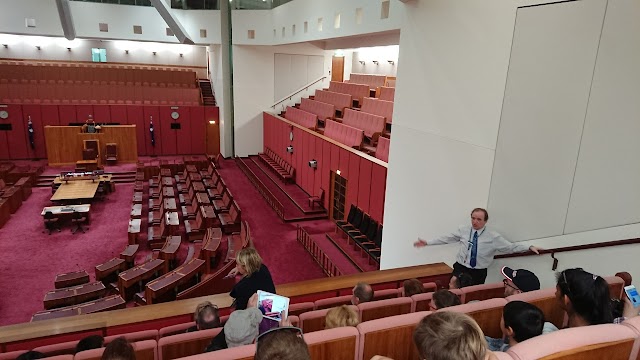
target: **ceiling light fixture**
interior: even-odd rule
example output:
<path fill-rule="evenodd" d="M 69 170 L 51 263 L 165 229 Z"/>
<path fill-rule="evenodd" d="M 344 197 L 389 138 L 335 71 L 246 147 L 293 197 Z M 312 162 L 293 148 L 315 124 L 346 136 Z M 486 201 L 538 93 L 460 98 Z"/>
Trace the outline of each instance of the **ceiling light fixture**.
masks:
<path fill-rule="evenodd" d="M 388 60 L 388 63 L 392 65 L 395 64 L 394 60 Z"/>
<path fill-rule="evenodd" d="M 41 46 L 37 45 L 36 46 L 37 50 L 41 50 Z"/>
<path fill-rule="evenodd" d="M 8 44 L 3 44 L 4 48 L 8 48 Z"/>
<path fill-rule="evenodd" d="M 128 49 L 124 51 L 126 52 L 124 53 L 129 54 L 129 50 Z"/>
<path fill-rule="evenodd" d="M 373 60 L 372 62 L 377 65 L 379 65 L 379 62 L 377 60 Z"/>

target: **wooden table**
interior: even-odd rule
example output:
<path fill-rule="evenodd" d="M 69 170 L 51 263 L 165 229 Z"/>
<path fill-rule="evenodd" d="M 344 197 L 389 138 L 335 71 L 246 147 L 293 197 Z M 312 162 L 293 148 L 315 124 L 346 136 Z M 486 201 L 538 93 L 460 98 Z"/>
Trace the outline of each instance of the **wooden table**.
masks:
<path fill-rule="evenodd" d="M 118 295 L 114 295 L 106 297 L 100 299 L 68 307 L 60 308 L 49 311 L 42 311 L 34 314 L 31 319 L 32 322 L 52 319 L 76 315 L 93 313 L 120 309 L 124 309 L 126 306 L 126 302 Z"/>
<path fill-rule="evenodd" d="M 132 202 L 135 204 L 142 204 L 143 197 L 143 193 L 141 192 L 134 192 L 133 198 Z"/>
<path fill-rule="evenodd" d="M 96 160 L 78 160 L 80 161 L 76 161 L 76 168 L 81 167 L 85 168 L 85 171 L 93 171 L 97 170 L 98 165 L 98 161 Z"/>
<path fill-rule="evenodd" d="M 178 231 L 179 226 L 180 224 L 178 214 L 177 212 L 166 212 L 165 215 L 165 224 L 167 227 L 168 235 L 175 235 Z"/>
<path fill-rule="evenodd" d="M 23 177 L 17 181 L 14 185 L 14 187 L 16 187 L 20 189 L 22 194 L 22 201 L 26 201 L 29 196 L 31 195 L 32 191 L 31 183 L 29 177 Z"/>
<path fill-rule="evenodd" d="M 188 173 L 198 173 L 198 170 L 196 166 L 194 165 L 186 165 L 185 168 Z"/>
<path fill-rule="evenodd" d="M 131 244 L 133 245 L 129 245 L 120 253 L 119 257 L 125 261 L 128 267 L 132 267 L 134 263 L 135 257 L 135 255 L 139 248 L 139 244 Z"/>
<path fill-rule="evenodd" d="M 120 272 L 126 270 L 126 263 L 124 259 L 118 258 L 113 258 L 102 264 L 97 265 L 95 268 L 95 273 L 96 281 L 101 281 L 105 279 L 111 275 L 115 273 L 116 275 Z"/>
<path fill-rule="evenodd" d="M 162 192 L 163 190 L 163 197 L 166 198 L 175 198 L 175 194 L 174 189 L 173 187 L 163 187 Z"/>
<path fill-rule="evenodd" d="M 59 289 L 47 292 L 44 298 L 44 308 L 48 310 L 54 308 L 62 306 L 74 305 L 80 303 L 101 297 L 103 296 L 106 291 L 105 285 L 101 282 L 95 282 L 87 284 Z"/>
<path fill-rule="evenodd" d="M 208 228 L 203 240 L 201 251 L 201 255 L 205 261 L 205 269 L 206 273 L 210 273 L 212 268 L 215 268 L 216 264 L 214 263 L 216 256 L 217 251 L 220 245 L 222 237 L 222 232 L 220 228 Z"/>
<path fill-rule="evenodd" d="M 173 212 L 177 211 L 177 204 L 175 198 L 170 198 L 168 199 L 166 198 L 162 201 L 164 201 L 164 211 L 168 211 L 166 212 L 173 211 Z"/>
<path fill-rule="evenodd" d="M 141 218 L 142 208 L 142 204 L 133 204 L 131 210 L 130 215 L 131 219 L 139 219 Z"/>
<path fill-rule="evenodd" d="M 89 274 L 84 270 L 76 271 L 62 274 L 58 274 L 55 279 L 54 284 L 55 289 L 59 289 L 74 286 L 85 284 L 89 282 Z"/>
<path fill-rule="evenodd" d="M 167 177 L 162 177 L 161 182 L 163 187 L 173 187 L 173 178 L 169 176 Z"/>
<path fill-rule="evenodd" d="M 175 260 L 181 244 L 181 236 L 168 236 L 163 247 L 160 249 L 159 258 L 165 261 L 165 272 L 168 272 Z"/>
<path fill-rule="evenodd" d="M 148 283 L 145 289 L 145 299 L 147 304 L 152 304 L 158 301 L 153 301 L 159 298 L 164 294 L 183 284 L 187 283 L 195 277 L 197 278 L 203 271 L 205 266 L 205 261 L 197 258 L 192 258 L 192 259 L 170 272 Z"/>
<path fill-rule="evenodd" d="M 1 197 L 7 201 L 9 205 L 9 210 L 11 214 L 15 213 L 19 208 L 22 204 L 22 193 L 20 189 L 16 187 L 10 187 L 12 188 L 5 189 Z"/>
<path fill-rule="evenodd" d="M 191 182 L 194 191 L 197 192 L 201 192 L 206 193 L 206 188 L 204 184 L 201 181 Z"/>
<path fill-rule="evenodd" d="M 94 198 L 97 189 L 100 182 L 110 182 L 112 177 L 111 175 L 101 175 L 93 179 L 78 179 L 72 178 L 67 181 L 59 177 L 54 180 L 54 184 L 60 184 L 58 188 L 50 200 L 53 201 L 60 201 L 84 199 L 90 199 Z"/>
<path fill-rule="evenodd" d="M 126 301 L 132 298 L 133 294 L 130 290 L 131 287 L 155 276 L 163 271 L 164 267 L 164 260 L 160 259 L 153 259 L 145 263 L 136 266 L 119 274 L 118 279 L 118 286 L 120 294 Z"/>
<path fill-rule="evenodd" d="M 214 210 L 213 206 L 209 205 L 203 205 L 205 206 L 200 206 L 200 210 L 202 215 L 203 222 L 205 226 L 205 228 L 213 228 L 217 220 L 217 217 Z"/>
<path fill-rule="evenodd" d="M 199 205 L 210 205 L 211 203 L 211 202 L 207 193 L 205 193 L 199 192 L 201 193 L 196 193 L 196 198 Z"/>
<path fill-rule="evenodd" d="M 132 219 L 129 221 L 128 232 L 128 243 L 131 244 L 137 244 L 138 242 L 139 235 L 141 230 L 141 219 Z"/>
<path fill-rule="evenodd" d="M 43 208 L 41 215 L 43 218 L 46 212 L 52 212 L 54 216 L 62 221 L 68 220 L 73 218 L 73 213 L 80 213 L 87 219 L 87 223 L 90 223 L 90 214 L 91 204 L 81 204 L 79 205 L 51 206 Z"/>

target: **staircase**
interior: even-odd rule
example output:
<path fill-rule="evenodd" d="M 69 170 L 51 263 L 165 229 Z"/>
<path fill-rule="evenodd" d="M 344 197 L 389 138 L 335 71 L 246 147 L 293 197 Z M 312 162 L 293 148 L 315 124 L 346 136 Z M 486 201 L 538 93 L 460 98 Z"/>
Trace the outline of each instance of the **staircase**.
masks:
<path fill-rule="evenodd" d="M 216 102 L 214 94 L 212 88 L 210 80 L 206 79 L 199 79 L 198 81 L 202 96 L 203 100 L 203 105 L 206 106 L 216 106 Z"/>

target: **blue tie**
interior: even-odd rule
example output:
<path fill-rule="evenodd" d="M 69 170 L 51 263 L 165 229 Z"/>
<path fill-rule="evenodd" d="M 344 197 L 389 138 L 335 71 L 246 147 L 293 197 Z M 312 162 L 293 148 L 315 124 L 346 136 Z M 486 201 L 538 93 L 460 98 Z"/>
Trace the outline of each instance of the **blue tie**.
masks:
<path fill-rule="evenodd" d="M 473 268 L 475 268 L 477 260 L 477 251 L 478 239 L 478 235 L 477 231 L 475 231 L 473 236 L 471 252 L 470 265 Z"/>

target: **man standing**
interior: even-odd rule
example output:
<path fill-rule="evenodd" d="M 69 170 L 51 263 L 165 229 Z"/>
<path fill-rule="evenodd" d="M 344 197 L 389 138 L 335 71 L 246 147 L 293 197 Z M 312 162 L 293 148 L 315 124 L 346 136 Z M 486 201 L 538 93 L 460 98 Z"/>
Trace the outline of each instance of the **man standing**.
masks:
<path fill-rule="evenodd" d="M 454 264 L 452 276 L 452 281 L 455 282 L 459 274 L 465 273 L 471 276 L 474 285 L 484 283 L 487 275 L 487 269 L 491 264 L 496 252 L 507 253 L 531 251 L 538 254 L 540 249 L 534 246 L 528 247 L 524 245 L 514 244 L 510 242 L 496 232 L 491 231 L 486 228 L 486 223 L 489 217 L 487 210 L 480 208 L 475 208 L 471 214 L 471 225 L 461 226 L 454 232 L 448 235 L 442 236 L 432 240 L 426 241 L 420 238 L 413 245 L 418 248 L 430 245 L 453 243 L 460 242 L 460 248 Z"/>

